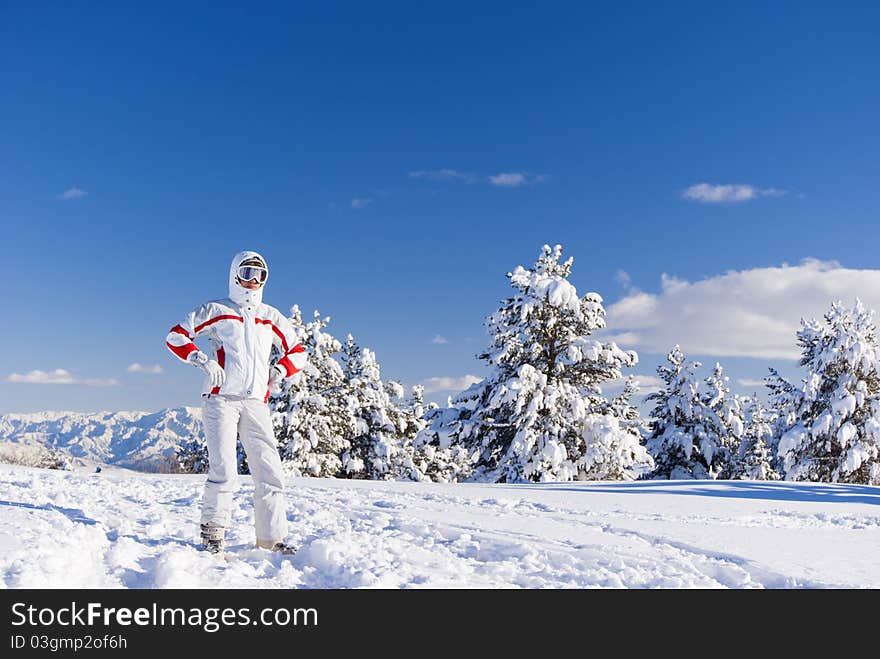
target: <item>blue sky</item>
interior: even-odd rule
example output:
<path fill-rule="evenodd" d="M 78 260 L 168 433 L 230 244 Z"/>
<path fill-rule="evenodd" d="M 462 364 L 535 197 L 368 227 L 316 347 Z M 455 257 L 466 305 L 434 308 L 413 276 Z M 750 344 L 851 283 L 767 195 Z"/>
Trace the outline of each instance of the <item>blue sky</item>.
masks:
<path fill-rule="evenodd" d="M 663 273 L 695 293 L 697 317 L 682 348 L 703 362 L 721 361 L 736 381 L 764 376 L 768 363 L 795 374 L 793 358 L 774 349 L 731 349 L 706 318 L 725 306 L 728 292 L 760 300 L 769 283 L 785 281 L 784 305 L 768 302 L 753 324 L 749 314 L 734 315 L 729 338 L 762 326 L 790 326 L 792 348 L 799 315 L 816 315 L 836 296 L 879 302 L 877 209 L 880 208 L 880 9 L 862 3 L 4 3 L 0 8 L 0 216 L 9 276 L 4 321 L 0 327 L 0 411 L 154 409 L 197 404 L 200 373 L 176 362 L 164 346 L 165 332 L 202 300 L 225 296 L 228 261 L 241 248 L 264 253 L 272 271 L 264 300 L 285 311 L 293 304 L 333 316 L 328 331 L 376 350 L 384 376 L 414 383 L 486 373 L 474 355 L 487 344 L 482 321 L 510 291 L 504 273 L 536 259 L 542 245 L 560 243 L 575 260 L 571 283 L 600 293 L 650 374 L 664 356 L 656 329 L 613 305 L 646 299 L 674 314 L 695 311 L 662 286 Z M 37 384 L 33 372 L 63 369 L 73 384 Z M 161 373 L 129 372 L 134 362 Z"/>

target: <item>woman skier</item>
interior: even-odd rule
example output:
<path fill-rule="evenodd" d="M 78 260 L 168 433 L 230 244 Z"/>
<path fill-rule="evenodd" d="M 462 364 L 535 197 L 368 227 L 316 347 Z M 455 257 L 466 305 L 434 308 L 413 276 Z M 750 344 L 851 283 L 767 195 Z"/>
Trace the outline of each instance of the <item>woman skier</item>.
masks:
<path fill-rule="evenodd" d="M 270 393 L 280 392 L 282 380 L 300 371 L 305 365 L 305 350 L 296 340 L 293 326 L 277 309 L 262 302 L 262 292 L 268 277 L 268 267 L 264 258 L 255 251 L 241 251 L 233 259 L 229 274 L 229 298 L 204 303 L 189 313 L 184 321 L 172 328 L 166 338 L 166 345 L 178 358 L 205 371 L 206 376 L 203 388 L 203 425 L 208 451 L 209 465 L 201 512 L 201 537 L 203 547 L 213 553 L 223 552 L 225 529 L 231 521 L 233 493 L 238 487 L 236 439 L 240 438 L 246 453 L 254 484 L 254 510 L 257 547 L 290 554 L 296 549 L 286 542 L 287 522 L 281 463 L 267 403 Z M 209 338 L 213 358 L 196 347 L 194 339 L 201 336 Z M 282 355 L 273 366 L 269 363 L 273 344 Z"/>

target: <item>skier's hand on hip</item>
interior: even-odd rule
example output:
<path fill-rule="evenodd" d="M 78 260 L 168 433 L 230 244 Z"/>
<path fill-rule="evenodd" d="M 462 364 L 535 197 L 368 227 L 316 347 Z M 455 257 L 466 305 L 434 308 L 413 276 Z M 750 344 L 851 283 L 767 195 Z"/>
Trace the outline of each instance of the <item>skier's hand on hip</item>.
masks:
<path fill-rule="evenodd" d="M 282 388 L 282 383 L 284 378 L 284 374 L 280 368 L 276 365 L 270 369 L 269 390 L 271 394 L 277 394 L 281 392 Z"/>
<path fill-rule="evenodd" d="M 226 374 L 224 370 L 217 361 L 210 359 L 203 352 L 199 351 L 193 353 L 188 359 L 191 363 L 205 372 L 210 377 L 212 386 L 217 387 L 222 386 L 225 382 L 226 378 Z"/>
<path fill-rule="evenodd" d="M 211 379 L 212 386 L 217 387 L 222 386 L 226 380 L 226 375 L 225 371 L 216 360 L 208 360 L 201 368 L 206 372 Z"/>

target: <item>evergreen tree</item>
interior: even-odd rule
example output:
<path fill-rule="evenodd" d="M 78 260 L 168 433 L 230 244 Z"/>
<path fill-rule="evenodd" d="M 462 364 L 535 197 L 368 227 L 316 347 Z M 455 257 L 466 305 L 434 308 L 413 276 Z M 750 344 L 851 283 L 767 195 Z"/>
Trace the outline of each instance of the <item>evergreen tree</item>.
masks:
<path fill-rule="evenodd" d="M 702 403 L 696 372 L 700 365 L 699 361 L 687 363 L 679 345 L 675 345 L 667 356 L 668 365 L 660 365 L 656 371 L 665 384 L 658 392 L 647 396 L 646 400 L 654 402 L 651 425 L 651 433 L 647 442 L 647 448 L 654 460 L 655 468 L 648 477 L 674 479 L 697 478 L 708 478 L 708 467 L 699 455 L 699 446 L 696 440 L 702 421 Z"/>
<path fill-rule="evenodd" d="M 413 461 L 419 480 L 428 480 L 436 482 L 455 482 L 467 479 L 472 474 L 472 460 L 466 449 L 461 444 L 453 443 L 452 438 L 446 427 L 453 417 L 457 416 L 458 411 L 451 406 L 451 401 L 447 407 L 441 408 L 434 403 L 424 404 L 424 387 L 418 385 L 413 388 L 411 410 L 412 416 L 418 420 L 419 429 L 412 442 Z"/>
<path fill-rule="evenodd" d="M 176 448 L 173 462 L 176 466 L 176 470 L 181 473 L 207 473 L 209 466 L 209 458 L 207 446 L 203 434 L 184 441 Z M 236 441 L 237 473 L 245 475 L 250 473 L 246 454 L 239 438 Z"/>
<path fill-rule="evenodd" d="M 284 468 L 292 474 L 321 477 L 338 476 L 342 471 L 342 455 L 349 447 L 347 438 L 353 435 L 355 421 L 348 408 L 343 370 L 334 357 L 342 348 L 341 343 L 325 330 L 331 317 L 322 317 L 316 309 L 312 321 L 304 326 L 298 305 L 291 309 L 290 321 L 299 331 L 298 339 L 310 356 L 302 372 L 287 380 L 288 384 L 280 395 L 271 397 L 270 404 L 273 408 L 273 421 Z"/>
<path fill-rule="evenodd" d="M 797 388 L 780 375 L 773 367 L 769 368 L 770 375 L 764 378 L 765 384 L 769 391 L 769 408 L 767 413 L 771 421 L 772 435 L 766 440 L 772 456 L 771 465 L 774 471 L 782 477 L 784 470 L 778 451 L 778 444 L 781 437 L 796 421 L 796 410 L 798 405 L 795 401 L 800 395 Z"/>
<path fill-rule="evenodd" d="M 698 362 L 687 363 L 680 348 L 677 344 L 667 356 L 668 365 L 658 366 L 658 374 L 664 382 L 664 388 L 646 398 L 656 403 L 652 414 L 651 433 L 647 443 L 648 449 L 655 461 L 655 469 L 648 477 L 676 479 L 694 478 L 699 479 L 731 478 L 736 468 L 736 462 L 744 431 L 744 425 L 741 398 L 731 395 L 722 366 L 716 362 L 711 375 L 704 379 L 702 390 L 695 371 L 702 365 Z"/>
<path fill-rule="evenodd" d="M 698 455 L 702 457 L 709 477 L 729 479 L 736 468 L 735 463 L 740 450 L 744 429 L 742 402 L 740 398 L 731 394 L 727 383 L 729 379 L 724 375 L 721 365 L 716 362 L 712 374 L 705 379 L 705 392 L 701 398 L 699 413 L 702 423 L 697 424 Z"/>
<path fill-rule="evenodd" d="M 400 465 L 402 472 L 400 476 L 418 481 L 432 479 L 426 472 L 429 468 L 429 463 L 422 454 L 417 451 L 414 440 L 425 427 L 427 423 L 424 416 L 429 409 L 436 408 L 435 404 L 426 404 L 424 400 L 424 386 L 416 385 L 411 388 L 410 394 L 403 402 L 400 408 L 404 426 L 401 433 L 402 440 Z"/>
<path fill-rule="evenodd" d="M 455 470 L 450 463 L 451 456 L 443 451 L 436 451 L 434 447 L 421 439 L 428 425 L 428 417 L 438 406 L 434 403 L 426 403 L 424 399 L 424 386 L 416 385 L 411 388 L 411 393 L 401 405 L 400 410 L 402 417 L 399 452 L 397 461 L 400 477 L 418 481 L 424 480 L 445 482 L 457 480 L 460 470 Z"/>
<path fill-rule="evenodd" d="M 800 388 L 790 387 L 776 398 L 781 404 L 780 417 L 792 420 L 777 444 L 786 480 L 880 484 L 880 378 L 877 371 L 878 347 L 873 315 L 857 298 L 854 307 L 847 308 L 838 300 L 824 316 L 825 326 L 815 320 L 802 320 L 797 340 L 802 350 L 800 365 L 806 368 L 807 374 Z"/>
<path fill-rule="evenodd" d="M 628 429 L 632 429 L 640 434 L 642 430 L 644 422 L 640 415 L 638 407 L 632 404 L 633 398 L 639 394 L 640 390 L 639 384 L 634 375 L 628 375 L 624 383 L 624 386 L 620 393 L 613 399 L 604 411 L 605 414 L 609 414 L 618 418 L 621 426 Z"/>
<path fill-rule="evenodd" d="M 740 450 L 734 463 L 731 477 L 737 479 L 760 480 L 779 480 L 780 476 L 773 466 L 775 461 L 772 449 L 772 439 L 774 432 L 774 414 L 763 405 L 755 393 L 747 402 L 745 409 L 745 427 Z"/>
<path fill-rule="evenodd" d="M 189 438 L 176 447 L 175 456 L 178 471 L 184 473 L 206 473 L 209 465 L 207 446 L 203 436 Z"/>
<path fill-rule="evenodd" d="M 382 383 L 379 363 L 370 349 L 361 349 L 350 334 L 342 350 L 342 359 L 344 367 L 344 382 L 347 410 L 354 420 L 353 430 L 348 438 L 349 448 L 342 453 L 342 468 L 344 473 L 352 478 L 375 479 L 394 479 L 404 474 L 409 463 L 403 444 L 403 438 L 408 426 L 407 416 L 396 402 L 403 392 L 401 385 L 395 382 Z"/>
<path fill-rule="evenodd" d="M 301 331 L 298 340 L 311 356 L 302 372 L 290 380 L 284 391 L 269 400 L 274 409 L 273 419 L 284 468 L 295 475 L 421 480 L 438 469 L 432 465 L 430 451 L 416 451 L 412 441 L 427 423 L 421 416 L 433 406 L 425 406 L 422 388 L 415 388 L 410 399 L 404 401 L 404 389 L 400 383 L 393 381 L 382 382 L 380 367 L 372 350 L 361 350 L 350 334 L 344 346 L 325 330 L 330 320 L 315 311 L 313 321 L 303 326 L 298 306 L 291 309 L 291 323 Z"/>
<path fill-rule="evenodd" d="M 486 380 L 455 398 L 455 412 L 434 415 L 432 426 L 436 437 L 448 437 L 456 444 L 462 444 L 468 453 L 476 455 L 474 478 L 505 482 L 586 479 L 630 479 L 651 463 L 637 433 L 609 413 L 609 403 L 602 395 L 600 384 L 621 377 L 621 368 L 637 364 L 637 354 L 591 338 L 593 332 L 605 327 L 603 301 L 597 293 L 588 293 L 580 299 L 569 279 L 573 258 L 561 262 L 562 248 L 545 246 L 532 269 L 517 268 L 507 275 L 516 294 L 502 302 L 502 307 L 487 319 L 486 326 L 492 338 L 489 350 L 479 355 L 494 370 Z"/>
<path fill-rule="evenodd" d="M 411 389 L 411 393 L 405 404 L 405 411 L 412 420 L 418 427 L 415 434 L 425 427 L 424 415 L 430 411 L 439 407 L 434 403 L 426 403 L 424 399 L 424 385 L 414 385 Z"/>
<path fill-rule="evenodd" d="M 236 449 L 238 465 L 238 473 L 242 475 L 249 475 L 250 473 L 249 465 L 247 455 L 239 436 L 236 442 Z"/>

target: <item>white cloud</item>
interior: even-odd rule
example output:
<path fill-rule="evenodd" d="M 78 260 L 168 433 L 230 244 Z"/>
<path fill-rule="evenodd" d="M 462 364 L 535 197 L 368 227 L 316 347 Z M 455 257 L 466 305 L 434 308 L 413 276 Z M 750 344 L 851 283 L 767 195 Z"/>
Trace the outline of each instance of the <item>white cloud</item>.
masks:
<path fill-rule="evenodd" d="M 631 288 L 632 284 L 631 277 L 628 272 L 622 269 L 618 269 L 615 275 L 614 279 L 623 286 L 627 290 Z"/>
<path fill-rule="evenodd" d="M 361 209 L 373 202 L 372 198 L 353 198 L 351 201 L 351 208 L 356 209 Z"/>
<path fill-rule="evenodd" d="M 644 391 L 650 388 L 656 390 L 663 386 L 664 382 L 659 376 L 644 374 L 636 374 L 634 377 L 643 391 Z"/>
<path fill-rule="evenodd" d="M 547 177 L 543 175 L 534 175 L 524 172 L 514 172 L 512 173 L 500 173 L 495 175 L 491 175 L 487 178 L 491 184 L 495 186 L 513 188 L 525 185 L 529 185 L 545 181 Z"/>
<path fill-rule="evenodd" d="M 462 172 L 452 169 L 445 168 L 438 170 L 422 170 L 409 172 L 409 177 L 414 178 L 422 178 L 434 181 L 450 181 L 459 180 L 468 183 L 472 183 L 477 180 L 474 175 Z"/>
<path fill-rule="evenodd" d="M 74 186 L 66 190 L 58 196 L 59 199 L 64 200 L 71 200 L 78 199 L 86 195 L 85 191 L 79 188 Z"/>
<path fill-rule="evenodd" d="M 161 366 L 157 364 L 152 366 L 142 365 L 138 363 L 134 363 L 128 366 L 126 370 L 131 373 L 160 374 L 164 371 Z"/>
<path fill-rule="evenodd" d="M 95 386 L 115 386 L 120 383 L 114 379 L 82 379 L 76 378 L 68 371 L 64 369 L 56 369 L 52 371 L 46 372 L 39 370 L 33 370 L 26 374 L 13 373 L 7 377 L 7 381 L 13 383 L 38 384 L 61 384 Z"/>
<path fill-rule="evenodd" d="M 611 333 L 605 332 L 605 338 L 606 340 L 615 342 L 618 346 L 630 346 L 639 345 L 642 340 L 640 335 L 634 332 L 621 332 Z"/>
<path fill-rule="evenodd" d="M 754 186 L 745 184 L 719 184 L 699 183 L 686 188 L 682 193 L 682 198 L 703 203 L 739 203 L 753 200 L 762 197 L 780 197 L 786 195 L 787 191 L 774 188 L 760 189 Z"/>
<path fill-rule="evenodd" d="M 850 306 L 858 296 L 868 308 L 880 309 L 880 270 L 843 268 L 836 262 L 807 259 L 797 266 L 764 267 L 726 273 L 690 283 L 663 273 L 660 293 L 633 292 L 607 307 L 607 330 L 601 334 L 627 348 L 636 348 L 651 354 L 666 354 L 675 343 L 680 344 L 686 355 L 739 356 L 767 359 L 797 359 L 801 356 L 795 337 L 802 317 L 821 319 L 834 301 L 839 300 Z"/>
<path fill-rule="evenodd" d="M 482 378 L 469 374 L 462 377 L 433 377 L 423 380 L 421 384 L 424 386 L 424 392 L 427 394 L 439 392 L 458 392 L 466 389 L 473 384 L 482 381 Z"/>
<path fill-rule="evenodd" d="M 492 175 L 488 177 L 492 185 L 504 187 L 516 187 L 526 184 L 526 175 L 522 173 L 501 173 L 496 175 Z"/>
<path fill-rule="evenodd" d="M 438 334 L 433 338 L 431 342 L 434 344 L 448 344 L 449 342 L 446 338 L 441 335 Z"/>
<path fill-rule="evenodd" d="M 459 181 L 469 184 L 480 182 L 488 183 L 494 186 L 512 188 L 538 183 L 547 180 L 547 175 L 535 175 L 524 172 L 505 172 L 487 176 L 482 176 L 472 173 L 463 172 L 452 169 L 442 169 L 438 170 L 428 170 L 410 171 L 408 175 L 412 178 L 426 179 L 432 181 Z"/>
<path fill-rule="evenodd" d="M 760 196 L 765 197 L 782 197 L 787 195 L 788 191 L 786 190 L 771 188 L 760 190 Z M 803 198 L 803 195 L 800 195 L 800 198 Z"/>

